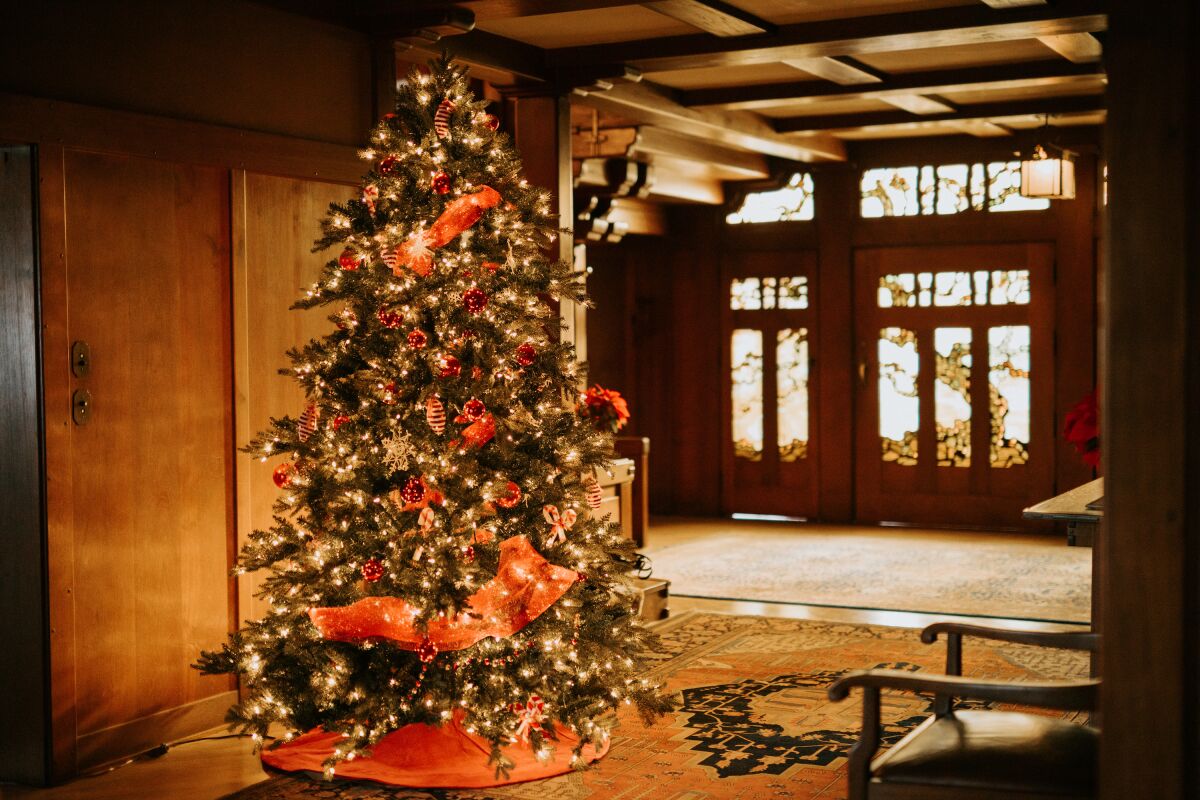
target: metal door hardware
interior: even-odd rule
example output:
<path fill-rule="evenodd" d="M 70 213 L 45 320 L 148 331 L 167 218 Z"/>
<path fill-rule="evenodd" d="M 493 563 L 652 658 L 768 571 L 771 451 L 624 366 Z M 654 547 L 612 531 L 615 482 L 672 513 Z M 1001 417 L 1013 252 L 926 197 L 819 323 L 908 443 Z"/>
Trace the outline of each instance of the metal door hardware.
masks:
<path fill-rule="evenodd" d="M 90 419 L 92 408 L 90 391 L 84 389 L 78 389 L 73 393 L 72 400 L 72 417 L 76 425 L 86 425 Z"/>
<path fill-rule="evenodd" d="M 81 378 L 87 377 L 90 372 L 91 362 L 90 348 L 86 341 L 76 341 L 72 344 L 71 353 L 71 366 L 74 377 Z"/>

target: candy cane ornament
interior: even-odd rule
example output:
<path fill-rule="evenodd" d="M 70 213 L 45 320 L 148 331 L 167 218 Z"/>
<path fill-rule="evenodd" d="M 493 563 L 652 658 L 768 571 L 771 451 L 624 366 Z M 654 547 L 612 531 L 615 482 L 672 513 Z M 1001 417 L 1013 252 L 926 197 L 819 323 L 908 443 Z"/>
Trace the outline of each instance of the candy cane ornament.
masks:
<path fill-rule="evenodd" d="M 545 708 L 545 702 L 537 695 L 532 695 L 526 704 L 514 703 L 511 707 L 512 712 L 517 715 L 520 721 L 515 734 L 523 741 L 529 741 L 530 731 L 542 732 L 542 722 L 546 719 Z"/>
<path fill-rule="evenodd" d="M 545 543 L 545 547 L 550 547 L 559 542 L 565 542 L 567 538 L 566 531 L 572 528 L 577 519 L 577 513 L 573 508 L 561 513 L 557 507 L 552 505 L 544 505 L 543 514 L 547 522 L 551 524 L 551 532 Z"/>
<path fill-rule="evenodd" d="M 448 99 L 443 99 L 439 104 L 434 116 L 434 128 L 436 133 L 439 138 L 444 138 L 448 136 L 450 132 L 450 117 L 456 106 Z"/>
<path fill-rule="evenodd" d="M 431 428 L 439 435 L 445 433 L 446 423 L 446 415 L 444 405 L 436 395 L 431 395 L 426 402 L 426 419 Z"/>
<path fill-rule="evenodd" d="M 299 418 L 297 429 L 297 437 L 301 443 L 306 442 L 317 429 L 317 424 L 319 416 L 319 410 L 315 405 L 309 404 Z"/>

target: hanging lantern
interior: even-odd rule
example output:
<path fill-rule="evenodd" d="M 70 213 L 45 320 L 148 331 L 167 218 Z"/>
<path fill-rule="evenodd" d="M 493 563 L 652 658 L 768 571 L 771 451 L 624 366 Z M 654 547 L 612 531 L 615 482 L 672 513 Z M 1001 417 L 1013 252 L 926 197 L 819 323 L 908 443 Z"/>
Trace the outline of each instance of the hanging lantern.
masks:
<path fill-rule="evenodd" d="M 1052 145 L 1045 146 L 1038 144 L 1033 149 L 1032 153 L 1022 159 L 1020 194 L 1025 197 L 1057 200 L 1062 199 L 1074 199 L 1076 194 L 1074 152 Z"/>

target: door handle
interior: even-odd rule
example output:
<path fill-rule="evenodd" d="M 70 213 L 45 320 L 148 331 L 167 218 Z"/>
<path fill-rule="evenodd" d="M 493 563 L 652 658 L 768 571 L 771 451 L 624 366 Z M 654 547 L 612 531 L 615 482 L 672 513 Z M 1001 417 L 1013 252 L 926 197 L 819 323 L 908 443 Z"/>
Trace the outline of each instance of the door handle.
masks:
<path fill-rule="evenodd" d="M 867 366 L 866 361 L 860 359 L 857 369 L 860 385 L 866 385 L 866 374 Z"/>

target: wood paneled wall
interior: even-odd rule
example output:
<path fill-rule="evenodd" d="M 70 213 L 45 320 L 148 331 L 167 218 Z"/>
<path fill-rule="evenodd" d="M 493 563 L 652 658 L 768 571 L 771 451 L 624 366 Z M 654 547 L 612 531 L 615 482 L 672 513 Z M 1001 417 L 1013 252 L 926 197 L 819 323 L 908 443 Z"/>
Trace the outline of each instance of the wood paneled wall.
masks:
<path fill-rule="evenodd" d="M 722 364 L 721 309 L 728 300 L 719 273 L 731 253 L 816 251 L 819 268 L 810 286 L 819 319 L 813 345 L 817 409 L 819 518 L 830 522 L 851 521 L 854 513 L 853 398 L 856 355 L 854 342 L 853 253 L 868 247 L 1020 242 L 1052 242 L 1056 260 L 1055 483 L 1060 491 L 1090 480 L 1091 472 L 1058 435 L 1065 412 L 1096 385 L 1096 343 L 1097 131 L 1072 133 L 1088 151 L 1078 162 L 1078 199 L 1054 205 L 1046 212 L 862 220 L 858 212 L 860 173 L 865 167 L 1010 158 L 1011 144 L 954 137 L 862 143 L 853 147 L 850 163 L 814 167 L 816 210 L 814 222 L 727 226 L 722 208 L 672 208 L 669 237 L 628 237 L 617 245 L 588 245 L 589 289 L 598 304 L 589 321 L 590 378 L 628 394 L 633 415 L 627 434 L 652 438 L 650 497 L 654 513 L 715 515 L 721 513 L 720 487 Z"/>

